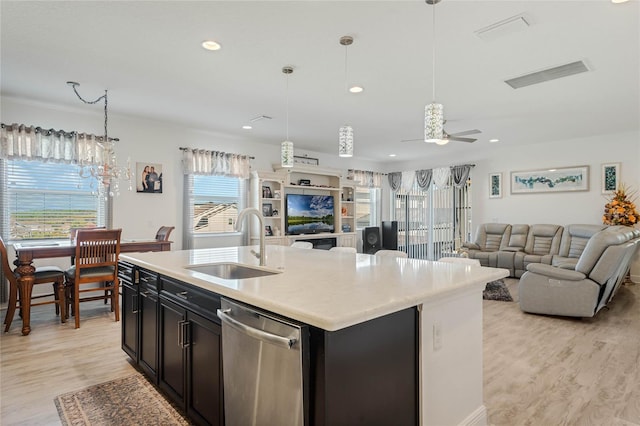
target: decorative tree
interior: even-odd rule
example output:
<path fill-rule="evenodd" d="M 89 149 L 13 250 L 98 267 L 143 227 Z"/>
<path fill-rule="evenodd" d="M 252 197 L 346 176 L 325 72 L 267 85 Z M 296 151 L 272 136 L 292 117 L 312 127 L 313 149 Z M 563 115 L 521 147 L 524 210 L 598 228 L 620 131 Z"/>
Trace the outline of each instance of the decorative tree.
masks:
<path fill-rule="evenodd" d="M 640 222 L 640 214 L 637 212 L 635 204 L 629 199 L 631 195 L 627 193 L 627 188 L 622 184 L 620 188 L 615 192 L 609 202 L 605 205 L 603 218 L 603 224 L 608 225 L 619 225 L 632 226 Z"/>

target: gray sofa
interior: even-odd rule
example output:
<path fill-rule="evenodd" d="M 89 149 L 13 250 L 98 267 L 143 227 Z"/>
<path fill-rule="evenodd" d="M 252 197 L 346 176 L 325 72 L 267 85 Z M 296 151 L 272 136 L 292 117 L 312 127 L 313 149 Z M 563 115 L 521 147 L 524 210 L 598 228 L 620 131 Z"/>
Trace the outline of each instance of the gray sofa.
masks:
<path fill-rule="evenodd" d="M 479 260 L 482 266 L 503 268 L 509 270 L 511 277 L 520 277 L 526 272 L 528 264 L 535 264 L 539 263 L 557 266 L 567 269 L 573 269 L 577 262 L 589 239 L 596 233 L 606 228 L 606 225 L 580 224 L 575 224 L 564 226 L 549 224 L 516 224 L 512 225 L 492 223 L 479 225 L 474 242 L 467 242 L 463 243 L 461 250 L 467 257 Z"/>
<path fill-rule="evenodd" d="M 526 270 L 526 266 L 531 263 L 542 263 L 551 264 L 553 256 L 558 254 L 560 249 L 563 227 L 558 225 L 538 224 L 533 225 L 519 224 L 512 225 L 492 223 L 479 226 L 474 242 L 464 242 L 461 250 L 467 257 L 479 260 L 482 266 L 503 268 L 509 270 L 512 277 L 520 277 Z"/>
<path fill-rule="evenodd" d="M 628 271 L 632 257 L 640 245 L 640 231 L 627 226 L 611 226 L 594 233 L 589 237 L 575 262 L 574 268 L 569 269 L 576 253 L 581 247 L 585 237 L 580 237 L 589 231 L 578 226 L 571 238 L 577 240 L 572 253 L 570 241 L 569 248 L 563 246 L 565 256 L 558 256 L 552 264 L 534 263 L 527 264 L 527 271 L 522 275 L 519 285 L 519 298 L 520 308 L 525 312 L 543 314 L 582 317 L 592 317 L 610 301 L 621 284 Z"/>

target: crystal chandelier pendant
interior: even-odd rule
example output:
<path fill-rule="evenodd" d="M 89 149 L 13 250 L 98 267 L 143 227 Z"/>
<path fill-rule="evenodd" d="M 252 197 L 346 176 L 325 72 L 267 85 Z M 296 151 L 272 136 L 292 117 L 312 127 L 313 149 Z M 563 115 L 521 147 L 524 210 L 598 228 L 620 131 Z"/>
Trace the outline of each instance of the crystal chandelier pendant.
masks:
<path fill-rule="evenodd" d="M 444 140 L 444 123 L 443 104 L 432 103 L 426 106 L 425 105 L 424 139 L 426 143 L 438 143 Z"/>
<path fill-rule="evenodd" d="M 339 128 L 339 157 L 352 157 L 353 155 L 354 140 L 353 133 L 353 127 L 346 125 Z"/>
<path fill-rule="evenodd" d="M 281 166 L 289 168 L 294 166 L 294 149 L 293 142 L 287 140 L 282 142 L 281 147 Z"/>

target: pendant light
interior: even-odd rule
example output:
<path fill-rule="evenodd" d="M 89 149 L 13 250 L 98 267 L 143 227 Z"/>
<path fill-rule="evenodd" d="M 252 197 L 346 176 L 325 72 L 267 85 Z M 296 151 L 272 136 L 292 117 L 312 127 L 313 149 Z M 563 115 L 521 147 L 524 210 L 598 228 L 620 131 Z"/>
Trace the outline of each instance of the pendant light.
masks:
<path fill-rule="evenodd" d="M 346 124 L 339 128 L 339 157 L 352 157 L 354 144 L 353 135 L 353 129 L 350 125 Z M 349 36 L 342 36 L 339 41 L 341 45 L 345 46 L 345 92 L 348 92 L 347 67 L 347 47 L 353 43 L 353 38 Z"/>
<path fill-rule="evenodd" d="M 293 143 L 289 139 L 289 75 L 293 73 L 293 67 L 289 66 L 282 67 L 282 71 L 286 76 L 286 140 L 281 143 L 281 167 L 290 168 L 294 166 L 294 148 Z"/>
<path fill-rule="evenodd" d="M 435 101 L 436 94 L 435 85 L 435 72 L 436 66 L 435 62 L 436 50 L 435 25 L 435 5 L 442 0 L 425 0 L 427 4 L 433 5 L 433 17 L 432 28 L 433 36 L 432 59 L 432 90 L 433 100 L 431 104 L 425 106 L 425 116 L 424 127 L 425 131 L 424 140 L 428 143 L 435 143 L 442 145 L 448 143 L 448 139 L 444 138 L 444 118 L 443 105 Z"/>

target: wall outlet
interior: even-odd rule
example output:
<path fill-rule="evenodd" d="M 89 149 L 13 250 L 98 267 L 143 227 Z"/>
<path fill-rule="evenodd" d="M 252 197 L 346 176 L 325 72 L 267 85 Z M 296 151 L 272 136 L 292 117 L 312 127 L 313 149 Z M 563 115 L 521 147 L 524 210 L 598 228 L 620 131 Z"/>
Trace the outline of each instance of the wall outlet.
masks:
<path fill-rule="evenodd" d="M 436 351 L 440 350 L 442 347 L 443 342 L 442 341 L 442 326 L 440 322 L 437 322 L 433 324 L 433 350 Z"/>

